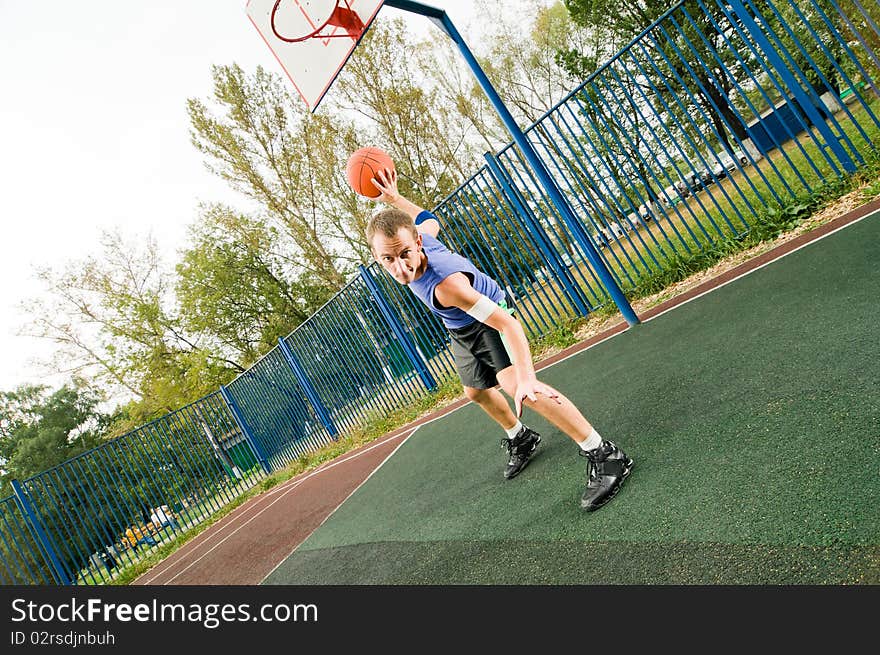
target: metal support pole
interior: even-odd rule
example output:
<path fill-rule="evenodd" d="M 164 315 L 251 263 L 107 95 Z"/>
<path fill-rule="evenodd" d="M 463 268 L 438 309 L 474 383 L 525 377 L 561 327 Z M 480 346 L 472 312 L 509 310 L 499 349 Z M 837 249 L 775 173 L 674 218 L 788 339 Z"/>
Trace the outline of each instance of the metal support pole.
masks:
<path fill-rule="evenodd" d="M 776 50 L 761 30 L 754 18 L 748 11 L 741 0 L 728 0 L 729 7 L 739 19 L 764 54 L 769 65 L 774 69 L 793 96 L 802 110 L 817 129 L 825 140 L 827 145 L 847 172 L 852 173 L 856 171 L 856 166 L 837 138 L 828 126 L 824 118 L 801 85 L 785 64 Z"/>
<path fill-rule="evenodd" d="M 48 561 L 54 577 L 59 584 L 68 585 L 73 584 L 57 553 L 52 541 L 41 522 L 27 494 L 18 480 L 12 479 L 11 483 L 13 494 L 29 530 Z"/>
<path fill-rule="evenodd" d="M 584 252 L 603 285 L 629 325 L 638 325 L 640 321 L 611 273 L 598 253 L 591 239 L 577 218 L 544 164 L 496 92 L 462 37 L 444 10 L 408 0 L 386 0 L 384 4 L 402 10 L 426 16 L 450 37 L 456 44 L 475 76 L 478 82 L 522 153 L 525 157 L 553 205 Z"/>
<path fill-rule="evenodd" d="M 253 436 L 249 428 L 234 399 L 225 386 L 221 385 L 220 390 L 221 396 L 226 403 L 236 422 L 239 428 L 251 447 L 256 457 L 267 474 L 272 474 L 272 469 L 264 452 Z"/>
<path fill-rule="evenodd" d="M 487 162 L 490 172 L 501 188 L 504 195 L 530 231 L 534 235 L 538 246 L 547 262 L 562 285 L 564 293 L 580 315 L 585 317 L 589 315 L 590 310 L 580 289 L 575 282 L 563 260 L 559 256 L 555 248 L 543 228 L 528 209 L 509 176 L 502 168 L 497 158 L 487 152 L 483 155 Z"/>
<path fill-rule="evenodd" d="M 242 479 L 242 474 L 232 459 L 220 444 L 214 435 L 201 409 L 196 405 L 194 410 L 203 431 L 217 458 L 224 466 L 228 467 L 234 477 L 239 480 Z"/>
<path fill-rule="evenodd" d="M 279 337 L 279 346 L 281 351 L 310 402 L 318 417 L 333 439 L 337 440 L 339 432 L 328 411 L 321 400 L 316 390 L 307 376 L 298 359 L 282 337 Z"/>
<path fill-rule="evenodd" d="M 367 287 L 408 358 L 427 389 L 431 392 L 437 388 L 437 383 L 428 369 L 427 365 L 410 339 L 396 313 L 388 302 L 378 285 L 364 265 L 359 265 L 360 274 Z"/>

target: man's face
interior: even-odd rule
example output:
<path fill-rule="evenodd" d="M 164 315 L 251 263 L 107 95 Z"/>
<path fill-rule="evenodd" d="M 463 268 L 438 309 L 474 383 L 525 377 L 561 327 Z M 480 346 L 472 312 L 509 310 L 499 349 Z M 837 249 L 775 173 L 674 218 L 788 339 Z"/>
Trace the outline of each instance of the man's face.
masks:
<path fill-rule="evenodd" d="M 419 273 L 419 269 L 421 262 L 421 235 L 414 237 L 411 230 L 401 226 L 394 238 L 378 233 L 373 236 L 372 251 L 375 258 L 391 276 L 401 284 L 410 284 Z"/>

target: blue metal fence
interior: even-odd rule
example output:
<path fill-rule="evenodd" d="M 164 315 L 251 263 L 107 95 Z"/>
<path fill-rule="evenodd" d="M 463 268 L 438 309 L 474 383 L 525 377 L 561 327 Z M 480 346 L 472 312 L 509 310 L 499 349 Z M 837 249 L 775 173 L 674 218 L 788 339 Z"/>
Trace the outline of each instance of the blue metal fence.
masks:
<path fill-rule="evenodd" d="M 676 259 L 749 233 L 764 208 L 800 200 L 829 181 L 846 177 L 877 157 L 880 59 L 880 8 L 853 0 L 692 0 L 675 5 L 527 130 L 523 131 L 557 182 L 582 230 L 590 236 L 619 287 L 629 291 Z M 0 582 L 7 584 L 101 584 L 179 532 L 195 525 L 271 472 L 429 392 L 453 373 L 447 331 L 412 295 L 373 264 L 360 272 L 330 301 L 245 372 L 214 394 L 14 486 L 14 496 L 0 500 Z M 443 223 L 442 239 L 499 281 L 516 304 L 527 334 L 542 336 L 566 319 L 585 316 L 610 301 L 578 240 L 546 197 L 516 144 L 485 155 L 486 164 L 433 210 Z M 174 521 L 157 520 L 153 509 L 166 506 Z"/>
<path fill-rule="evenodd" d="M 14 481 L 15 496 L 0 501 L 0 581 L 4 584 L 28 584 L 67 583 L 98 584 L 111 580 L 123 567 L 141 559 L 151 548 L 198 524 L 265 476 L 253 451 L 217 392 L 22 482 Z"/>

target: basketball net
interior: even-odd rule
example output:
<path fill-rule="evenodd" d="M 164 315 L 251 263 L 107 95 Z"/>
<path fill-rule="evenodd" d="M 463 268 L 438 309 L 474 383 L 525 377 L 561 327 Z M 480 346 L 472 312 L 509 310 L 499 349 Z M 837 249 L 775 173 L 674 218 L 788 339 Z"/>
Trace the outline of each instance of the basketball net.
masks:
<path fill-rule="evenodd" d="M 347 0 L 343 0 L 346 6 L 342 7 L 338 3 L 328 22 L 329 25 L 335 26 L 346 30 L 349 37 L 353 38 L 357 38 L 364 29 L 364 25 L 359 16 L 350 9 Z"/>

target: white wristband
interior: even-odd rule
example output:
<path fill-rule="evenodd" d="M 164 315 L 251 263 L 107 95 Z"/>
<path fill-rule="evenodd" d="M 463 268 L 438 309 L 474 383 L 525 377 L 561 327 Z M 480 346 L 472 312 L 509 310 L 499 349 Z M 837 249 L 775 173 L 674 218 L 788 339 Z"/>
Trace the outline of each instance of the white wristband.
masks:
<path fill-rule="evenodd" d="M 481 294 L 477 302 L 469 309 L 464 311 L 479 322 L 485 322 L 494 311 L 500 307 L 497 304 L 486 296 Z"/>

